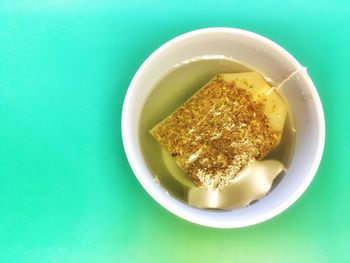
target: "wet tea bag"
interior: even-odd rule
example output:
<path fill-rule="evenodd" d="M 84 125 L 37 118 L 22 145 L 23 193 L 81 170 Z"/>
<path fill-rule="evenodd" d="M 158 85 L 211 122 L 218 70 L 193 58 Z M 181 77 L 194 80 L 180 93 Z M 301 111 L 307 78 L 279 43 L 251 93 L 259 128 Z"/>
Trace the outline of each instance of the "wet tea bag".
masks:
<path fill-rule="evenodd" d="M 287 112 L 287 106 L 283 99 L 264 79 L 259 73 L 254 72 L 222 74 L 216 76 L 190 98 L 174 112 L 153 128 L 150 132 L 163 148 L 167 152 L 175 159 L 178 164 L 197 186 L 201 186 L 211 190 L 222 189 L 230 183 L 240 171 L 257 160 L 261 160 L 279 144 Z"/>

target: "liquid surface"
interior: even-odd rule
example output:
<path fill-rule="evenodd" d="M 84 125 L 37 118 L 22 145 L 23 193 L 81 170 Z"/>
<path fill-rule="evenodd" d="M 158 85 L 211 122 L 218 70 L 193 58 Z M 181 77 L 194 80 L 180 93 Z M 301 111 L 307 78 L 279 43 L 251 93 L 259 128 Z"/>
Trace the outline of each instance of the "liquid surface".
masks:
<path fill-rule="evenodd" d="M 156 180 L 164 189 L 177 198 L 195 207 L 217 209 L 231 209 L 245 206 L 252 202 L 261 198 L 269 191 L 275 178 L 283 172 L 289 166 L 294 150 L 295 135 L 290 115 L 287 116 L 281 142 L 263 161 L 257 162 L 243 170 L 227 188 L 222 191 L 209 191 L 203 188 L 198 188 L 177 164 L 173 158 L 165 151 L 161 147 L 157 141 L 153 138 L 149 132 L 154 126 L 168 116 L 211 79 L 215 74 L 253 71 L 254 70 L 235 61 L 227 59 L 202 59 L 189 62 L 176 67 L 157 83 L 146 101 L 140 121 L 140 142 L 144 157 L 147 163 L 154 175 Z M 273 188 L 281 177 L 274 182 Z"/>

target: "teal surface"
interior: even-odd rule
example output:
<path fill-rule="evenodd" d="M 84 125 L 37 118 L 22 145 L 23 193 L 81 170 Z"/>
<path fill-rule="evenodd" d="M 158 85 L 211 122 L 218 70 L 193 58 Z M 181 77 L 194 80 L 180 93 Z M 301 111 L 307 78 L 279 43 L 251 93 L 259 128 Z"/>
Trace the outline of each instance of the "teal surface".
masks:
<path fill-rule="evenodd" d="M 202 1 L 81 1 L 77 0 L 35 1 L 0 0 L 0 262 L 196 262 L 350 262 L 350 183 L 349 162 L 350 98 L 349 83 L 350 1 Z M 269 221 L 252 227 L 228 230 L 210 229 L 189 223 L 172 215 L 150 198 L 137 181 L 128 164 L 123 150 L 120 127 L 122 104 L 130 80 L 143 61 L 159 46 L 177 35 L 196 29 L 214 26 L 222 26 L 242 28 L 261 34 L 277 42 L 293 54 L 308 70 L 320 94 L 325 112 L 327 129 L 326 144 L 323 160 L 314 181 L 304 195 L 284 213 Z"/>

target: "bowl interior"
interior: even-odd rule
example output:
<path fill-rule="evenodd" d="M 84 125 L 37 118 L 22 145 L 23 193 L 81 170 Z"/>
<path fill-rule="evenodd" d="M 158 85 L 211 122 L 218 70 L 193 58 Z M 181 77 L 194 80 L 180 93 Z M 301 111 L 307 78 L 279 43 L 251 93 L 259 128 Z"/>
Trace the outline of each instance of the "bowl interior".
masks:
<path fill-rule="evenodd" d="M 191 32 L 176 38 L 167 43 L 154 52 L 143 64 L 134 77 L 129 87 L 124 103 L 122 121 L 122 130 L 124 147 L 131 166 L 139 181 L 151 196 L 163 206 L 178 216 L 198 224 L 215 227 L 240 227 L 259 223 L 276 215 L 292 204 L 306 189 L 316 173 L 322 154 L 324 142 L 324 121 L 322 107 L 316 90 L 305 69 L 286 51 L 271 41 L 256 34 L 241 30 L 226 28 L 212 28 Z M 296 143 L 294 157 L 287 173 L 275 189 L 266 197 L 252 206 L 236 210 L 225 212 L 203 210 L 191 207 L 168 195 L 160 186 L 156 184 L 143 158 L 139 142 L 139 118 L 145 101 L 157 81 L 175 65 L 192 58 L 212 55 L 227 56 L 235 59 L 256 69 L 272 79 L 277 83 L 281 83 L 289 76 L 288 80 L 281 86 L 280 91 L 288 101 L 293 117 L 296 130 Z"/>

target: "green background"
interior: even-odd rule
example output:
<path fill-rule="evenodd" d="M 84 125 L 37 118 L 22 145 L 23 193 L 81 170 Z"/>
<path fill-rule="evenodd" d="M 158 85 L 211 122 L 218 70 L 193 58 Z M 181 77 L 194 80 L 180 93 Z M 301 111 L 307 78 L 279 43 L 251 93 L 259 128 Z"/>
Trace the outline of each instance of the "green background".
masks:
<path fill-rule="evenodd" d="M 350 98 L 349 83 L 350 1 L 191 1 L 187 0 L 171 1 L 81 1 L 77 0 L 35 1 L 0 0 L 0 262 L 243 262 L 350 262 L 350 191 L 349 160 Z M 212 229 L 192 224 L 172 215 L 150 198 L 137 181 L 128 164 L 123 150 L 120 127 L 122 104 L 130 80 L 142 62 L 159 46 L 177 35 L 196 29 L 214 26 L 238 27 L 259 33 L 275 41 L 293 54 L 308 70 L 320 94 L 325 111 L 327 131 L 323 160 L 314 181 L 304 195 L 284 213 L 269 221 L 252 227 L 228 230 Z"/>

